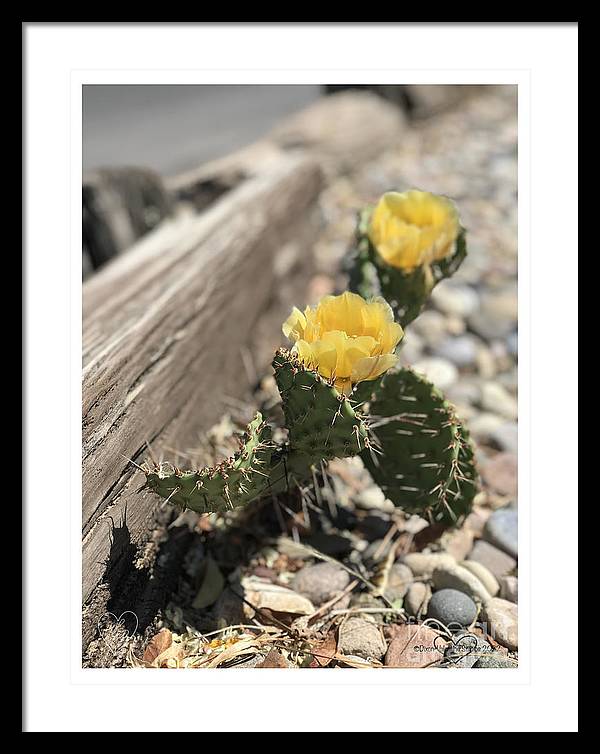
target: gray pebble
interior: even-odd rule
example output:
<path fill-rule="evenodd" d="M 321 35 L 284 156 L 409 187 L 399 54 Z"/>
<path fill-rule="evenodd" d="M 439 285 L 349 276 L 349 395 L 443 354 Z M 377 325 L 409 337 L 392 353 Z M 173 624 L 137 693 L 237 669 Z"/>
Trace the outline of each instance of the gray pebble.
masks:
<path fill-rule="evenodd" d="M 330 600 L 347 586 L 350 580 L 349 574 L 343 569 L 331 563 L 323 562 L 304 567 L 296 573 L 290 585 L 293 590 L 309 599 L 314 605 L 318 606 Z M 338 609 L 344 609 L 338 605 Z"/>
<path fill-rule="evenodd" d="M 489 653 L 491 654 L 479 657 L 472 667 L 474 668 L 517 668 L 518 664 L 516 661 L 500 653 Z"/>
<path fill-rule="evenodd" d="M 516 566 L 516 560 L 509 555 L 488 542 L 480 539 L 476 541 L 474 547 L 466 560 L 475 561 L 486 567 L 498 580 L 512 571 Z"/>
<path fill-rule="evenodd" d="M 492 653 L 491 645 L 480 636 L 466 632 L 459 632 L 453 636 L 451 641 L 444 652 L 445 662 L 444 666 L 448 668 L 472 668 L 478 660 Z"/>
<path fill-rule="evenodd" d="M 447 588 L 438 591 L 433 594 L 429 602 L 427 613 L 428 618 L 434 618 L 450 628 L 465 627 L 469 626 L 475 619 L 477 615 L 477 606 L 469 596 L 463 592 L 455 589 Z"/>
<path fill-rule="evenodd" d="M 493 513 L 489 518 L 484 529 L 484 538 L 516 559 L 518 551 L 518 512 L 510 508 L 504 508 Z"/>

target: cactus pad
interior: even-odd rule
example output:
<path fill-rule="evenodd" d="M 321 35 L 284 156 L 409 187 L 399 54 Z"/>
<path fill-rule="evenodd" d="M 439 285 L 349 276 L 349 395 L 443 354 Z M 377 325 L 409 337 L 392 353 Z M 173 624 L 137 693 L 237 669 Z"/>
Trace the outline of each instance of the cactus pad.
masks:
<path fill-rule="evenodd" d="M 152 468 L 146 467 L 146 486 L 159 495 L 183 510 L 190 509 L 199 513 L 222 512 L 243 506 L 267 493 L 270 485 L 269 470 L 273 453 L 270 428 L 263 420 L 261 414 L 257 413 L 254 419 L 248 426 L 246 434 L 236 455 L 215 466 L 196 471 L 181 471 L 168 462 Z"/>
<path fill-rule="evenodd" d="M 411 513 L 417 513 L 433 522 L 456 523 L 470 511 L 473 498 L 477 490 L 477 472 L 468 433 L 456 416 L 454 409 L 444 398 L 443 394 L 423 377 L 407 368 L 385 374 L 378 390 L 372 393 L 370 404 L 371 438 L 372 450 L 363 451 L 361 455 L 374 480 L 393 503 Z"/>
<path fill-rule="evenodd" d="M 282 399 L 286 427 L 289 431 L 289 443 L 291 455 L 304 456 L 308 464 L 345 456 L 358 455 L 368 444 L 368 432 L 363 417 L 354 409 L 352 401 L 339 393 L 332 384 L 315 372 L 308 369 L 289 351 L 280 348 L 274 359 L 273 364 L 276 380 Z"/>

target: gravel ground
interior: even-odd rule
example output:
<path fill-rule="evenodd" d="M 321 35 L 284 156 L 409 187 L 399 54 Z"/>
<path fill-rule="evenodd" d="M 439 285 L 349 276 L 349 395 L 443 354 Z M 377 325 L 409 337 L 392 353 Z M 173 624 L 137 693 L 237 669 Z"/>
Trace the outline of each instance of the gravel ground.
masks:
<path fill-rule="evenodd" d="M 517 630 L 517 150 L 516 88 L 496 88 L 462 103 L 458 109 L 418 122 L 404 134 L 400 145 L 363 168 L 331 183 L 321 199 L 327 227 L 315 248 L 317 271 L 310 288 L 310 302 L 346 286 L 339 267 L 353 232 L 356 210 L 386 190 L 415 187 L 449 195 L 456 201 L 468 233 L 469 256 L 453 279 L 439 284 L 426 311 L 408 327 L 401 360 L 428 375 L 447 395 L 469 425 L 476 447 L 483 486 L 469 518 L 455 531 L 440 532 L 417 516 L 408 517 L 386 500 L 357 459 L 337 460 L 302 493 L 263 502 L 227 519 L 184 513 L 172 526 L 188 526 L 196 539 L 188 554 L 179 584 L 161 618 L 144 636 L 129 643 L 127 664 L 150 667 L 442 667 L 447 668 L 516 667 L 518 647 Z M 232 433 L 248 419 L 255 406 L 241 406 L 215 428 L 209 439 L 216 456 L 231 449 Z M 271 416 L 278 415 L 277 394 L 271 375 L 264 376 L 255 400 Z M 85 664 L 95 665 L 93 646 Z"/>

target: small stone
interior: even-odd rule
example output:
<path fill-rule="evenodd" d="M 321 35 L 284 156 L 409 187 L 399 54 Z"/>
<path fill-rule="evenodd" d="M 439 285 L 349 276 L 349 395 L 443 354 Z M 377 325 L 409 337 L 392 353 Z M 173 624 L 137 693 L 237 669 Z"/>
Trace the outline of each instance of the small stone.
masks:
<path fill-rule="evenodd" d="M 499 653 L 495 652 L 479 657 L 472 667 L 475 668 L 518 668 L 518 663 L 514 660 Z"/>
<path fill-rule="evenodd" d="M 444 390 L 453 384 L 458 378 L 458 371 L 455 365 L 446 359 L 432 357 L 426 358 L 414 363 L 413 367 L 415 372 L 422 374 L 430 381 L 434 383 L 439 389 Z"/>
<path fill-rule="evenodd" d="M 338 647 L 340 654 L 353 655 L 366 659 L 381 659 L 386 651 L 386 644 L 380 630 L 376 624 L 359 617 L 351 617 L 340 626 Z"/>
<path fill-rule="evenodd" d="M 278 612 L 283 612 L 300 615 L 309 615 L 315 612 L 315 608 L 311 601 L 294 591 L 275 584 L 263 582 L 253 577 L 247 577 L 241 581 L 248 601 L 256 608 L 264 608 Z M 250 618 L 254 617 L 255 612 L 249 605 L 245 605 L 244 610 Z"/>
<path fill-rule="evenodd" d="M 411 570 L 415 577 L 430 577 L 436 568 L 451 568 L 457 564 L 456 559 L 452 556 L 446 553 L 428 553 L 414 552 L 404 556 L 402 560 Z"/>
<path fill-rule="evenodd" d="M 480 309 L 472 314 L 468 319 L 469 327 L 486 341 L 505 337 L 514 331 L 517 319 L 518 306 L 516 286 L 510 286 L 503 290 L 492 292 L 483 297 Z"/>
<path fill-rule="evenodd" d="M 450 568 L 437 568 L 432 575 L 433 584 L 438 589 L 450 589 L 457 590 L 466 594 L 482 604 L 490 600 L 491 596 L 477 577 L 464 567 L 456 565 Z"/>
<path fill-rule="evenodd" d="M 472 531 L 466 528 L 462 528 L 444 534 L 441 539 L 441 543 L 443 550 L 454 557 L 456 561 L 462 561 L 472 549 L 474 538 Z"/>
<path fill-rule="evenodd" d="M 490 512 L 486 509 L 479 507 L 472 511 L 467 517 L 465 521 L 464 526 L 472 531 L 475 536 L 479 537 L 482 535 L 486 521 L 489 518 Z"/>
<path fill-rule="evenodd" d="M 403 563 L 395 563 L 390 570 L 387 583 L 385 590 L 385 597 L 392 603 L 404 597 L 413 579 L 413 574 L 409 567 Z"/>
<path fill-rule="evenodd" d="M 415 331 L 419 335 L 420 335 L 428 346 L 434 348 L 447 334 L 447 325 L 445 316 L 439 312 L 432 310 L 427 310 L 422 312 L 416 320 L 411 325 L 411 331 Z"/>
<path fill-rule="evenodd" d="M 349 574 L 344 569 L 328 562 L 323 562 L 306 566 L 296 573 L 290 585 L 294 591 L 308 598 L 314 605 L 319 606 L 328 601 L 345 589 L 350 580 Z M 345 609 L 342 605 L 336 604 L 336 609 Z M 349 597 L 345 604 L 349 603 Z"/>
<path fill-rule="evenodd" d="M 380 487 L 373 485 L 362 490 L 352 496 L 352 500 L 357 508 L 364 510 L 380 510 L 386 512 L 392 512 L 395 508 L 392 502 L 386 498 Z"/>
<path fill-rule="evenodd" d="M 385 667 L 408 668 L 422 668 L 441 661 L 443 657 L 444 642 L 440 633 L 424 625 L 405 624 L 399 627 L 386 652 L 384 663 Z"/>
<path fill-rule="evenodd" d="M 517 558 L 518 548 L 518 513 L 515 509 L 509 508 L 504 508 L 493 513 L 485 524 L 484 535 L 485 539 L 513 557 Z"/>
<path fill-rule="evenodd" d="M 421 358 L 424 345 L 423 340 L 412 328 L 410 331 L 406 332 L 401 342 L 401 346 L 399 350 L 400 361 L 404 364 L 411 364 Z"/>
<path fill-rule="evenodd" d="M 469 429 L 471 434 L 479 441 L 486 444 L 492 444 L 494 433 L 506 424 L 503 419 L 492 413 L 483 412 L 469 420 Z"/>
<path fill-rule="evenodd" d="M 478 378 L 471 378 L 465 377 L 450 387 L 447 392 L 448 399 L 455 404 L 466 405 L 473 405 L 479 403 L 481 394 L 480 382 Z M 471 430 L 471 422 L 469 427 Z"/>
<path fill-rule="evenodd" d="M 458 627 L 466 627 L 472 624 L 478 614 L 477 606 L 469 596 L 463 592 L 450 588 L 446 588 L 435 592 L 432 596 L 429 602 L 427 614 L 428 618 L 434 618 L 452 630 Z"/>
<path fill-rule="evenodd" d="M 513 571 L 516 566 L 516 560 L 501 550 L 489 543 L 483 540 L 477 540 L 472 550 L 467 559 L 469 561 L 474 561 L 479 563 L 486 567 L 495 577 L 498 580 Z"/>
<path fill-rule="evenodd" d="M 489 434 L 489 445 L 503 451 L 507 451 L 516 454 L 518 450 L 518 426 L 516 422 L 504 422 L 491 430 Z"/>
<path fill-rule="evenodd" d="M 473 366 L 476 362 L 478 350 L 478 341 L 473 335 L 467 334 L 456 337 L 450 337 L 443 340 L 434 350 L 434 355 L 439 358 L 447 360 L 451 362 L 460 368 L 465 368 Z"/>
<path fill-rule="evenodd" d="M 500 415 L 510 420 L 516 420 L 518 415 L 518 407 L 517 400 L 501 385 L 496 382 L 489 381 L 482 384 L 481 395 L 481 405 L 484 410 L 490 411 Z"/>
<path fill-rule="evenodd" d="M 491 595 L 493 597 L 497 595 L 500 589 L 500 586 L 497 580 L 494 576 L 485 566 L 478 562 L 473 560 L 466 560 L 461 563 L 461 565 L 469 570 L 480 580 L 486 589 Z"/>
<path fill-rule="evenodd" d="M 492 653 L 492 646 L 482 637 L 472 633 L 462 632 L 453 636 L 444 653 L 445 661 L 445 667 L 450 668 L 472 668 L 478 660 Z"/>
<path fill-rule="evenodd" d="M 487 486 L 499 494 L 513 496 L 517 494 L 518 471 L 518 460 L 516 455 L 512 453 L 503 452 L 496 455 L 484 464 L 481 470 L 482 477 Z"/>
<path fill-rule="evenodd" d="M 404 599 L 403 606 L 408 614 L 415 617 L 419 617 L 426 614 L 429 601 L 431 597 L 431 589 L 428 584 L 421 582 L 413 582 L 409 586 Z"/>
<path fill-rule="evenodd" d="M 482 618 L 489 623 L 487 632 L 495 641 L 511 650 L 516 650 L 518 647 L 518 610 L 517 605 L 501 598 L 495 597 L 484 605 Z"/>
<path fill-rule="evenodd" d="M 447 282 L 443 282 L 434 288 L 431 294 L 431 299 L 436 308 L 447 314 L 456 315 L 462 318 L 466 318 L 475 312 L 479 306 L 479 297 L 475 290 L 471 287 L 466 285 L 457 285 Z"/>
<path fill-rule="evenodd" d="M 500 582 L 500 597 L 510 602 L 518 603 L 518 578 L 515 576 L 504 576 Z"/>

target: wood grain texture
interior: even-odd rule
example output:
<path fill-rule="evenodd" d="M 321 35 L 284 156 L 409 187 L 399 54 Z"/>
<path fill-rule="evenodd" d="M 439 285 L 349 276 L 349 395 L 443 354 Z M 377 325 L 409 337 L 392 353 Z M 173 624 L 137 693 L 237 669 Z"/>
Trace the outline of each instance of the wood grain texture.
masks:
<path fill-rule="evenodd" d="M 223 413 L 226 396 L 243 397 L 250 387 L 243 365 L 242 352 L 251 353 L 258 373 L 264 373 L 279 341 L 281 322 L 307 280 L 308 248 L 321 227 L 317 203 L 322 178 L 318 166 L 308 158 L 280 153 L 252 174 L 238 179 L 237 185 L 201 214 L 186 211 L 162 224 L 125 254 L 117 258 L 83 285 L 83 497 L 82 520 L 83 552 L 83 602 L 90 602 L 105 575 L 107 560 L 116 558 L 110 535 L 112 523 L 124 518 L 134 547 L 143 545 L 155 522 L 159 501 L 146 491 L 138 492 L 144 477 L 126 458 L 138 462 L 147 457 L 146 440 L 159 452 L 166 447 L 184 448 L 197 445 L 200 437 Z"/>

